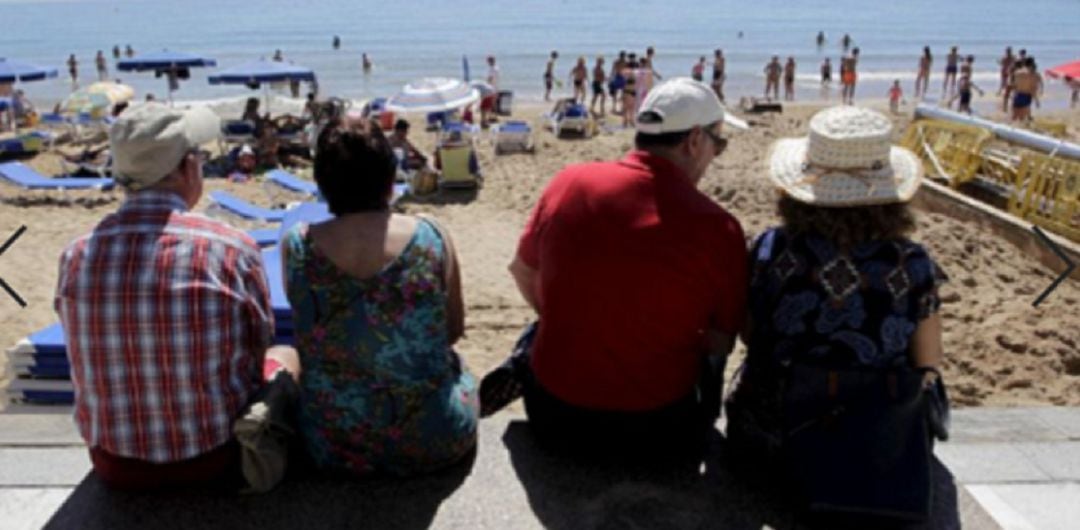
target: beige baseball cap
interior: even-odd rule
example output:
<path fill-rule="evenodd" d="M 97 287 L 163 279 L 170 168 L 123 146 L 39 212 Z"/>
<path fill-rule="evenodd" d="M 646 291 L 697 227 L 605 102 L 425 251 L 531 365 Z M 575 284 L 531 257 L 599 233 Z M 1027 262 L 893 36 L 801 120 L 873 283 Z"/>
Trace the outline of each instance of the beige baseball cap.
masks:
<path fill-rule="evenodd" d="M 738 129 L 748 129 L 747 123 L 731 114 L 719 100 L 712 88 L 705 84 L 686 77 L 680 77 L 663 82 L 649 91 L 638 112 L 636 131 L 647 134 L 658 134 L 687 131 L 695 127 L 708 125 L 719 121 Z"/>
<path fill-rule="evenodd" d="M 177 167 L 188 152 L 220 136 L 221 120 L 205 106 L 188 109 L 175 109 L 160 103 L 147 103 L 130 107 L 112 124 L 109 131 L 110 143 L 113 160 L 113 174 L 116 181 L 127 189 L 135 191 L 152 185 L 164 178 Z"/>

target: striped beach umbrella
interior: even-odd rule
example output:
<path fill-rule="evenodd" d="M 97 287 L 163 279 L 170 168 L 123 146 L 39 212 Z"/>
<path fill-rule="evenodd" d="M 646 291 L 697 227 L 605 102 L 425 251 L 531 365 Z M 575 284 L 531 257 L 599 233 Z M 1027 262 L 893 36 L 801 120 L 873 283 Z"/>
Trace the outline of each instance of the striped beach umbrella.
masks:
<path fill-rule="evenodd" d="M 108 81 L 94 82 L 83 90 L 89 93 L 98 93 L 106 95 L 112 103 L 130 102 L 134 97 L 135 91 L 131 86 L 124 84 Z"/>
<path fill-rule="evenodd" d="M 64 114 L 88 114 L 96 118 L 101 118 L 107 115 L 111 109 L 114 103 L 106 94 L 98 92 L 90 92 L 85 89 L 75 91 L 62 101 L 60 112 Z"/>
<path fill-rule="evenodd" d="M 387 103 L 387 109 L 397 112 L 439 112 L 456 109 L 477 101 L 480 97 L 479 91 L 459 80 L 446 78 L 425 78 L 405 85 L 401 91 L 390 98 Z"/>

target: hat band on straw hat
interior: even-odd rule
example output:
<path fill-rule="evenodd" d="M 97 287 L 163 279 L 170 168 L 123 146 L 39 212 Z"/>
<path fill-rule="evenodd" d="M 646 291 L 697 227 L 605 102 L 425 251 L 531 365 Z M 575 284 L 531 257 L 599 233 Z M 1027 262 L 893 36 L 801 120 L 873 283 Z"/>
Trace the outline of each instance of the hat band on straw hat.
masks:
<path fill-rule="evenodd" d="M 806 184 L 813 185 L 824 175 L 841 173 L 854 179 L 867 187 L 870 194 L 876 189 L 876 184 L 872 182 L 873 176 L 863 174 L 864 172 L 881 171 L 887 167 L 884 162 L 877 161 L 870 167 L 859 168 L 831 167 L 813 163 L 807 160 L 803 162 L 801 168 L 804 176 L 791 184 L 798 186 Z"/>

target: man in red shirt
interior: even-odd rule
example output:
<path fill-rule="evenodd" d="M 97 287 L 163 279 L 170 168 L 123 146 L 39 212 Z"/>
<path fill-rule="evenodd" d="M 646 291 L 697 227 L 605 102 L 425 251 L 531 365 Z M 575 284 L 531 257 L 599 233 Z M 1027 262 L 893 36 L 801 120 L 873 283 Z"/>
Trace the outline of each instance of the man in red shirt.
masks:
<path fill-rule="evenodd" d="M 181 111 L 150 102 L 128 109 L 110 128 L 114 176 L 127 193 L 125 202 L 88 234 L 71 242 L 61 257 L 55 306 L 63 325 L 75 389 L 75 419 L 89 449 L 95 472 L 110 486 L 139 489 L 194 483 L 229 483 L 239 479 L 241 450 L 234 438 L 234 422 L 267 380 L 280 387 L 289 378 L 273 378 L 281 368 L 298 377 L 299 361 L 294 348 L 268 347 L 275 327 L 261 254 L 251 237 L 221 222 L 188 211 L 199 201 L 203 191 L 202 159 L 198 146 L 218 136 L 221 122 L 206 108 Z"/>
<path fill-rule="evenodd" d="M 728 144 L 721 136 L 722 125 L 746 126 L 727 112 L 709 86 L 684 77 L 665 82 L 650 92 L 637 114 L 636 148 L 619 161 L 569 165 L 549 183 L 528 222 L 510 270 L 525 300 L 538 312 L 540 323 L 530 353 L 524 395 L 529 421 L 539 438 L 565 448 L 605 451 L 627 448 L 670 454 L 674 448 L 701 448 L 718 414 L 719 386 L 716 381 L 744 321 L 747 263 L 744 235 L 737 220 L 695 187 L 713 160 Z"/>

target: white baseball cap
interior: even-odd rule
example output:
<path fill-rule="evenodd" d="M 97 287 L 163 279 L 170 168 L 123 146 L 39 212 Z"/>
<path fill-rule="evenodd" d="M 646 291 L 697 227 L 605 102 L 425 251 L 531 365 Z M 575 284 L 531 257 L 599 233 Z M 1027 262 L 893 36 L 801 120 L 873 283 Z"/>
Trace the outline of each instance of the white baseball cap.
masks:
<path fill-rule="evenodd" d="M 695 127 L 708 125 L 720 121 L 738 129 L 748 129 L 747 123 L 731 114 L 719 100 L 712 88 L 701 82 L 685 77 L 681 77 L 666 81 L 650 90 L 638 112 L 636 130 L 641 133 L 652 134 L 687 131 Z"/>
<path fill-rule="evenodd" d="M 127 108 L 110 128 L 109 133 L 113 163 L 113 174 L 118 183 L 130 190 L 138 190 L 153 185 L 165 177 L 176 168 L 187 153 L 205 143 L 219 137 L 221 128 L 220 119 L 208 108 L 198 107 L 187 110 L 176 109 L 157 103 L 147 103 Z"/>

